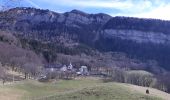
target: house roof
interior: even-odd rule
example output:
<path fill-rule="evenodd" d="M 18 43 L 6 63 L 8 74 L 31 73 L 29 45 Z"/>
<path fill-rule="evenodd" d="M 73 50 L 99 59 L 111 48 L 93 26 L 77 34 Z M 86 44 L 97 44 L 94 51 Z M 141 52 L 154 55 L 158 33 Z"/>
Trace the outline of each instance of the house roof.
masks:
<path fill-rule="evenodd" d="M 61 64 L 48 64 L 44 65 L 44 68 L 57 68 L 58 69 L 63 67 L 63 65 Z"/>

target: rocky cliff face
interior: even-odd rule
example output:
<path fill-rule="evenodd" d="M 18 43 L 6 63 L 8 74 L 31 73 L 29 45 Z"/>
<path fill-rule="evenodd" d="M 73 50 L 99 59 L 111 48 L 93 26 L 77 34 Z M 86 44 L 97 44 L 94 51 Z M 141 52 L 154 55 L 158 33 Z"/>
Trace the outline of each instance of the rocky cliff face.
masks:
<path fill-rule="evenodd" d="M 6 30 L 6 29 L 21 32 L 21 33 L 25 32 L 26 33 L 22 35 L 31 38 L 36 38 L 48 41 L 51 40 L 54 42 L 53 40 L 61 38 L 69 39 L 77 41 L 86 42 L 86 38 L 87 39 L 89 39 L 87 41 L 91 41 L 96 37 L 95 35 L 100 28 L 110 19 L 111 19 L 111 16 L 105 14 L 99 13 L 101 14 L 89 14 L 76 10 L 71 10 L 73 11 L 60 14 L 62 13 L 57 13 L 50 11 L 46 10 L 42 10 L 31 8 L 15 8 L 5 12 L 2 12 L 0 15 L 1 20 L 0 21 L 0 28 Z M 61 41 L 54 41 L 56 42 L 60 42 Z M 82 36 L 86 36 L 85 38 Z"/>
<path fill-rule="evenodd" d="M 155 66 L 160 66 L 166 69 L 170 70 L 170 64 L 169 60 L 170 48 L 169 44 L 170 42 L 170 22 L 166 21 L 150 19 L 144 19 L 124 17 L 112 17 L 108 15 L 100 13 L 98 14 L 88 14 L 77 10 L 73 10 L 70 12 L 62 13 L 58 13 L 47 10 L 43 10 L 31 8 L 16 8 L 0 13 L 0 29 L 5 30 L 12 31 L 22 42 L 26 44 L 37 52 L 40 52 L 50 59 L 52 56 L 51 60 L 58 53 L 63 53 L 69 55 L 75 55 L 85 53 L 85 54 L 94 56 L 96 51 L 102 52 L 117 52 L 126 53 L 130 59 L 139 59 L 142 61 L 147 62 L 148 60 L 152 60 L 157 61 L 158 64 Z"/>
<path fill-rule="evenodd" d="M 73 10 L 70 12 L 62 13 L 58 13 L 47 10 L 42 10 L 31 8 L 16 8 L 5 12 L 1 13 L 0 28 L 2 29 L 6 29 L 10 28 L 11 30 L 24 31 L 45 30 L 43 29 L 47 30 L 49 29 L 55 31 L 54 35 L 55 34 L 62 33 L 67 33 L 65 32 L 72 34 L 77 33 L 76 31 L 78 30 L 82 32 L 85 31 L 91 34 L 96 33 L 94 34 L 99 34 L 99 33 L 105 37 L 112 38 L 117 37 L 122 39 L 131 40 L 141 43 L 147 43 L 149 42 L 159 44 L 169 43 L 170 39 L 169 31 L 166 31 L 167 29 L 162 29 L 162 32 L 160 27 L 164 27 L 167 28 L 169 25 L 170 27 L 169 23 L 163 21 L 151 20 L 145 19 L 147 20 L 141 19 L 132 18 L 120 17 L 116 17 L 112 18 L 111 16 L 105 14 L 99 13 L 101 14 L 88 14 L 77 10 Z M 97 36 L 92 37 L 96 40 Z M 75 32 L 73 32 L 69 31 L 71 30 Z M 154 24 L 155 21 L 155 26 Z M 163 25 L 166 24 L 168 25 Z"/>
<path fill-rule="evenodd" d="M 43 10 L 31 8 L 16 8 L 3 12 L 1 12 L 1 20 L 2 18 L 6 19 L 11 18 L 16 22 L 21 21 L 27 21 L 33 24 L 43 22 L 53 22 L 62 23 L 69 26 L 69 25 L 71 26 L 75 24 L 80 24 L 87 25 L 96 23 L 99 24 L 105 24 L 111 17 L 111 16 L 104 14 L 101 13 L 97 14 L 88 14 L 77 10 L 73 10 L 70 12 L 62 13 L 58 13 L 47 10 Z"/>
<path fill-rule="evenodd" d="M 113 38 L 115 37 L 120 38 L 124 40 L 133 40 L 134 42 L 143 43 L 147 43 L 162 44 L 170 44 L 170 35 L 168 34 L 160 33 L 150 32 L 146 32 L 135 30 L 119 30 L 111 29 L 107 29 L 102 32 L 102 33 L 105 37 L 109 38 Z"/>
<path fill-rule="evenodd" d="M 102 32 L 105 36 L 110 37 L 118 37 L 122 39 L 132 40 L 139 43 L 147 43 L 164 44 L 169 44 L 170 34 L 169 34 L 170 32 L 168 27 L 170 26 L 170 22 L 169 21 L 165 21 L 150 19 L 141 19 L 137 18 L 119 17 L 115 17 L 111 19 L 104 25 L 103 32 Z"/>

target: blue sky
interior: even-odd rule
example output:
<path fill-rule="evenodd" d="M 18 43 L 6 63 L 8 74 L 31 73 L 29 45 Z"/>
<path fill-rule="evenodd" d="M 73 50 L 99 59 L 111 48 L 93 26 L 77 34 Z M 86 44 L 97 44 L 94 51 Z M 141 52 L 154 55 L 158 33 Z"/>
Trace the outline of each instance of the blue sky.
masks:
<path fill-rule="evenodd" d="M 108 14 L 112 16 L 129 16 L 133 17 L 150 18 L 154 18 L 159 19 L 170 20 L 170 1 L 168 0 L 21 0 L 20 4 L 19 5 L 25 6 L 29 6 L 44 9 L 48 9 L 56 12 L 60 12 L 61 13 L 70 11 L 74 9 L 76 9 L 89 13 L 104 13 Z M 18 1 L 16 0 L 10 0 L 13 1 Z"/>

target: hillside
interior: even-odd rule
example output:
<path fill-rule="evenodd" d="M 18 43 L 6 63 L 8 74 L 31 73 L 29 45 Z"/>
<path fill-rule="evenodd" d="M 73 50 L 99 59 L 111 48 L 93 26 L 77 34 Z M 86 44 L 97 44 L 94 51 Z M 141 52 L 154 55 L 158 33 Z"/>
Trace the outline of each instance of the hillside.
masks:
<path fill-rule="evenodd" d="M 15 8 L 4 12 L 0 12 L 0 29 L 6 31 L 12 31 L 11 33 L 15 35 L 21 42 L 23 47 L 30 49 L 39 54 L 44 56 L 47 62 L 56 62 L 60 61 L 58 54 L 71 55 L 80 55 L 84 54 L 90 57 L 94 57 L 96 55 L 100 59 L 105 58 L 105 54 L 100 54 L 101 53 L 115 52 L 121 55 L 125 54 L 126 59 L 130 60 L 128 63 L 135 63 L 133 64 L 127 64 L 127 66 L 133 66 L 139 64 L 131 61 L 131 60 L 136 60 L 139 62 L 141 67 L 138 69 L 143 69 L 155 73 L 161 73 L 164 71 L 163 69 L 169 70 L 169 54 L 169 37 L 168 33 L 169 21 L 156 20 L 152 19 L 126 18 L 128 17 L 112 17 L 108 15 L 102 13 L 96 14 L 90 14 L 76 10 L 64 13 L 58 13 L 47 10 L 44 10 L 32 8 Z M 121 64 L 116 66 L 114 62 L 108 65 L 102 60 L 100 60 L 103 66 L 119 67 L 124 66 Z M 98 62 L 96 58 L 94 61 L 85 61 L 88 66 L 90 62 Z M 136 66 L 131 68 L 136 69 Z M 102 58 L 98 56 L 102 55 Z M 125 63 L 125 60 L 121 61 Z M 79 60 L 75 62 L 80 62 Z"/>
<path fill-rule="evenodd" d="M 33 51 L 28 49 L 23 48 L 19 39 L 14 36 L 14 35 L 9 32 L 4 31 L 0 31 L 0 70 L 0 77 L 1 81 L 5 79 L 7 81 L 16 81 L 25 79 L 20 77 L 17 75 L 13 75 L 17 78 L 13 79 L 13 76 L 9 73 L 7 72 L 12 71 L 12 73 L 19 72 L 25 74 L 25 78 L 27 78 L 27 73 L 28 73 L 32 72 L 30 73 L 34 74 L 38 72 L 40 72 L 40 68 L 42 68 L 43 62 L 43 57 L 42 57 L 38 55 Z M 13 72 L 14 71 L 16 72 Z"/>
<path fill-rule="evenodd" d="M 36 100 L 41 100 L 43 99 L 52 100 L 57 97 L 57 100 L 80 100 L 82 97 L 82 100 L 100 100 L 106 100 L 104 99 L 110 100 L 117 99 L 115 100 L 120 100 L 124 99 L 129 100 L 168 100 L 168 99 L 170 95 L 168 94 L 155 89 L 149 88 L 151 94 L 147 95 L 145 93 L 146 88 L 127 84 L 116 83 L 112 82 L 107 83 L 103 83 L 100 79 L 91 77 L 93 78 L 81 78 L 74 80 L 61 80 L 57 82 L 51 83 L 41 83 L 34 81 L 26 81 L 21 83 L 17 83 L 9 85 L 4 86 L 0 86 L 0 99 L 5 99 L 20 100 L 25 100 L 33 98 Z"/>
<path fill-rule="evenodd" d="M 153 74 L 154 79 L 156 78 L 158 83 L 157 86 L 159 86 L 165 91 L 170 92 L 170 83 L 169 79 L 170 69 L 170 61 L 169 63 L 170 55 L 170 37 L 169 33 L 170 21 L 159 20 L 153 19 L 146 19 L 127 17 L 113 17 L 106 14 L 101 13 L 95 14 L 90 14 L 77 10 L 73 10 L 69 12 L 59 13 L 47 10 L 32 8 L 18 7 L 0 13 L 0 49 L 0 62 L 4 65 L 11 66 L 13 70 L 15 69 L 25 74 L 25 78 L 30 77 L 28 74 L 35 76 L 39 73 L 42 67 L 46 64 L 64 64 L 68 65 L 71 61 L 74 67 L 79 67 L 85 65 L 89 67 L 90 70 L 93 67 L 107 67 L 124 69 L 129 70 L 144 70 L 149 72 Z M 163 85 L 160 86 L 159 83 Z"/>

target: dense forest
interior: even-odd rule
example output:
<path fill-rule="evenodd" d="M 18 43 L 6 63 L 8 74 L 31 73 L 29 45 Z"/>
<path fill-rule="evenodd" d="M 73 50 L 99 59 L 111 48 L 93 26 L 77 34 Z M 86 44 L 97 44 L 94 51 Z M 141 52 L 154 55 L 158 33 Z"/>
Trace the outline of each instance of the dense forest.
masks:
<path fill-rule="evenodd" d="M 168 21 L 161 20 L 157 19 L 144 19 L 140 18 L 126 17 L 115 17 L 113 18 L 107 22 L 103 28 L 106 29 L 116 29 L 131 30 L 138 30 L 146 32 L 153 32 L 157 33 L 161 32 L 159 33 L 169 34 L 170 32 L 169 28 L 170 26 L 170 22 Z"/>

